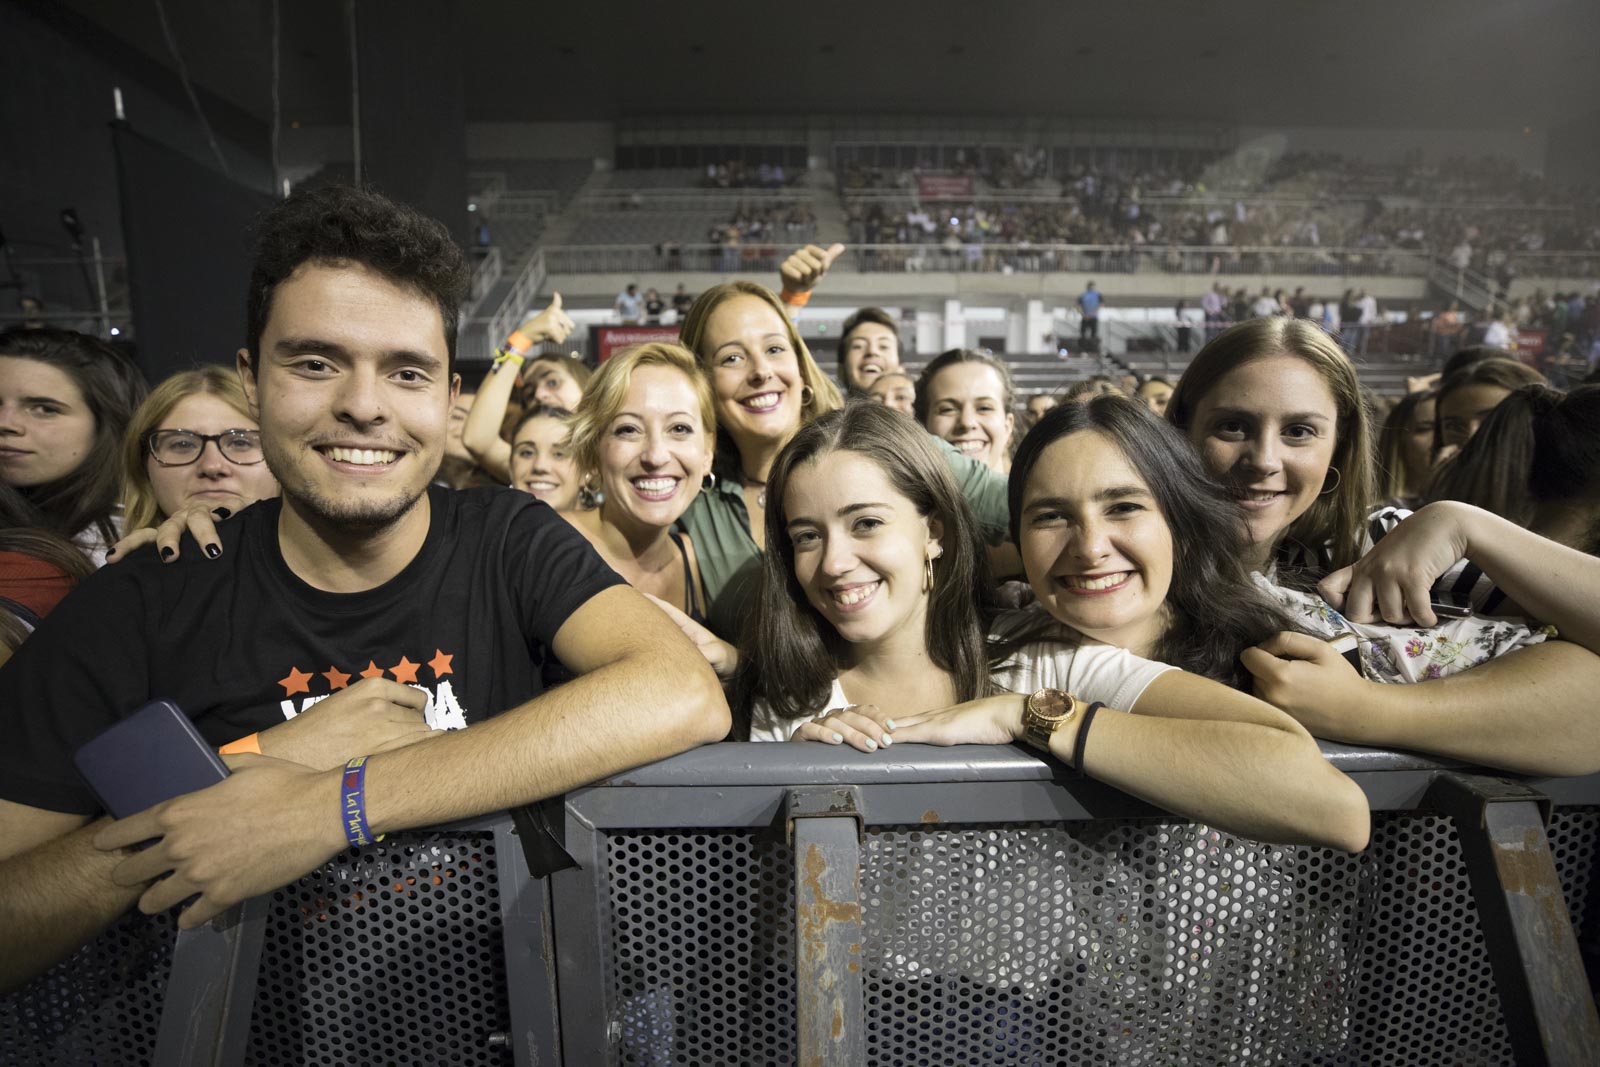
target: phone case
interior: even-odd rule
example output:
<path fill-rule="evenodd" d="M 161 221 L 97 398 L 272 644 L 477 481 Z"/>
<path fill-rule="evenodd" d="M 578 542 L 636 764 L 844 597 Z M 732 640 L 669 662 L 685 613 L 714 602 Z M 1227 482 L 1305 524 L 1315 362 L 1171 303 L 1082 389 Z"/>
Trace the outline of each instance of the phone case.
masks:
<path fill-rule="evenodd" d="M 226 766 L 214 750 L 200 735 L 189 718 L 171 701 L 157 700 L 145 705 L 79 748 L 73 758 L 78 772 L 110 814 L 119 820 L 172 798 L 216 783 L 229 776 Z"/>

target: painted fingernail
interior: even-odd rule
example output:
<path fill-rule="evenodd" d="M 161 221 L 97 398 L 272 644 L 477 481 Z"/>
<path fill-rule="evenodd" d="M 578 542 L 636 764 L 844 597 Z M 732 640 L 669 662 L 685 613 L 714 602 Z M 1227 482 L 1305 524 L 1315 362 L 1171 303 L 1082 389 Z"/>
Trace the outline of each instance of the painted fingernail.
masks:
<path fill-rule="evenodd" d="M 221 518 L 225 519 L 231 516 L 231 510 L 225 507 L 218 507 L 213 509 L 213 514 Z"/>
<path fill-rule="evenodd" d="M 884 720 L 884 725 L 889 729 L 895 729 L 896 727 L 894 720 L 890 719 Z"/>
<path fill-rule="evenodd" d="M 893 742 L 891 737 L 887 734 L 882 736 L 881 741 L 882 745 L 886 747 L 890 746 Z"/>
<path fill-rule="evenodd" d="M 164 560 L 169 560 L 174 556 L 175 550 L 171 547 L 162 547 L 160 551 L 161 558 Z"/>
<path fill-rule="evenodd" d="M 842 743 L 843 739 L 842 735 L 838 733 L 830 733 L 831 743 Z"/>
<path fill-rule="evenodd" d="M 219 557 L 222 553 L 221 545 L 211 544 L 206 546 L 205 550 L 208 557 L 214 559 Z"/>
<path fill-rule="evenodd" d="M 875 750 L 879 747 L 877 743 L 868 737 L 865 743 L 868 750 Z"/>

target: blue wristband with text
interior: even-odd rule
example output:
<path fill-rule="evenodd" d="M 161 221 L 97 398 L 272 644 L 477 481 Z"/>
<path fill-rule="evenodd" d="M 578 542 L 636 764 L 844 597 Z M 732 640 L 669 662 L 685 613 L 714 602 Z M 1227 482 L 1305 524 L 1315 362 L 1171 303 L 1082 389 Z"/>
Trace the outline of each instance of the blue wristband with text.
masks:
<path fill-rule="evenodd" d="M 364 847 L 382 839 L 381 835 L 375 839 L 371 835 L 365 810 L 364 781 L 368 756 L 359 756 L 347 762 L 342 782 L 341 818 L 348 842 L 352 848 Z"/>

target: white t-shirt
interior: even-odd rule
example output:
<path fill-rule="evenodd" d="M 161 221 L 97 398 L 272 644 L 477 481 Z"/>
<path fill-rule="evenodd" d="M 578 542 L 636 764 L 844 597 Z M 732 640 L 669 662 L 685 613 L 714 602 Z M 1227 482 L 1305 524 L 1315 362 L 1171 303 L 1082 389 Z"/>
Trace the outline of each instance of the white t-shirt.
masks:
<path fill-rule="evenodd" d="M 1110 710 L 1131 711 L 1152 680 L 1174 667 L 1138 657 L 1128 650 L 1085 639 L 1050 618 L 1038 604 L 1002 613 L 995 621 L 991 635 L 1003 639 L 1040 627 L 1042 637 L 1025 645 L 995 671 L 992 679 L 1005 691 L 1029 694 L 1042 688 L 1064 689 L 1085 702 L 1103 702 Z M 751 741 L 787 741 L 802 720 L 780 719 L 761 703 L 752 710 Z M 837 678 L 833 680 L 827 704 L 813 714 L 841 709 L 851 704 Z"/>

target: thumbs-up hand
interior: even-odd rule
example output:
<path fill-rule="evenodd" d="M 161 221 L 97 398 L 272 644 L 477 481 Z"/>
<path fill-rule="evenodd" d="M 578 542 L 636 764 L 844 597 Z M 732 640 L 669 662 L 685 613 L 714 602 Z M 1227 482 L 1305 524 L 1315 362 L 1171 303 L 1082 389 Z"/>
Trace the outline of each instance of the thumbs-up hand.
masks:
<path fill-rule="evenodd" d="M 559 344 L 565 341 L 574 329 L 574 324 L 570 317 L 564 312 L 562 298 L 559 293 L 555 293 L 549 306 L 542 312 L 523 323 L 519 329 L 533 345 L 547 341 Z"/>
<path fill-rule="evenodd" d="M 806 292 L 812 289 L 826 273 L 832 264 L 845 250 L 844 244 L 836 243 L 824 249 L 816 245 L 807 245 L 791 254 L 780 267 L 783 289 L 792 293 Z"/>

